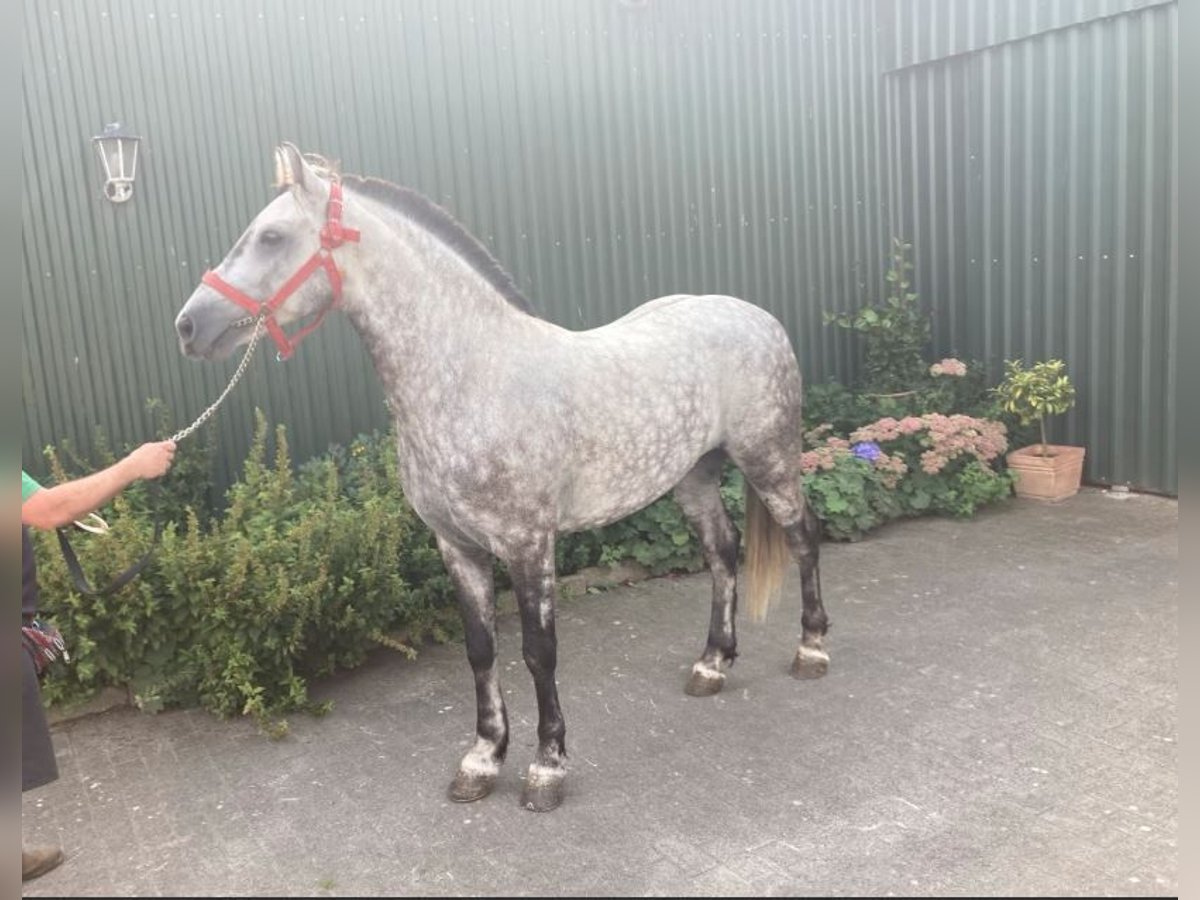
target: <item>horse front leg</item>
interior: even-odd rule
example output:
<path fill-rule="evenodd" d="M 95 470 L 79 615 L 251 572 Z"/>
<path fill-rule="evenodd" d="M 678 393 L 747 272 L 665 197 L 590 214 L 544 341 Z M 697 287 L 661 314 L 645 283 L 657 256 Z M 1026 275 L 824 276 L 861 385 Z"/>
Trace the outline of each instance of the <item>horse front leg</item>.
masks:
<path fill-rule="evenodd" d="M 524 660 L 534 680 L 539 712 L 539 747 L 528 771 L 521 799 L 522 807 L 531 811 L 546 812 L 553 810 L 562 802 L 565 773 L 565 725 L 559 703 L 555 678 L 557 651 L 554 617 L 555 598 L 554 535 L 550 534 L 518 558 L 508 561 L 522 623 Z"/>
<path fill-rule="evenodd" d="M 474 674 L 477 708 L 476 742 L 462 760 L 449 789 L 449 798 L 456 802 L 469 802 L 481 799 L 492 791 L 507 750 L 509 731 L 507 714 L 500 687 L 496 648 L 494 582 L 491 556 L 477 548 L 466 548 L 445 540 L 439 534 L 438 545 L 448 572 L 455 587 L 465 632 L 468 658 Z"/>

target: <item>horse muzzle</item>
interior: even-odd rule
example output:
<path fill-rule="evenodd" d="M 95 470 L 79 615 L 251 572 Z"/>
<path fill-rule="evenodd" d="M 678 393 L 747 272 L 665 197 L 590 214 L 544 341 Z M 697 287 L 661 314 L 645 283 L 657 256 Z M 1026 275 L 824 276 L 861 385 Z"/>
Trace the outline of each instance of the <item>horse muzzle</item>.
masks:
<path fill-rule="evenodd" d="M 253 319 L 220 298 L 207 286 L 201 285 L 183 307 L 175 320 L 175 327 L 181 352 L 184 356 L 194 359 L 223 359 L 230 355 L 237 346 L 249 338 Z"/>

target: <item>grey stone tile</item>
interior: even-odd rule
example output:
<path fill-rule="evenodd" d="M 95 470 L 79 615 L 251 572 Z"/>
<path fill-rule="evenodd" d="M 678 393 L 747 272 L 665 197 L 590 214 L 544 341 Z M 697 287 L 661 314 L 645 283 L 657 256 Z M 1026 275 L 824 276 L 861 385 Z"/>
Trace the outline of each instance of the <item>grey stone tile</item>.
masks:
<path fill-rule="evenodd" d="M 65 866 L 24 887 L 26 896 L 156 894 L 342 896 L 504 894 L 531 896 L 622 895 L 1137 895 L 1177 893 L 1177 504 L 1161 499 L 1114 504 L 1087 490 L 1065 505 L 1014 503 L 970 521 L 920 520 L 885 529 L 858 544 L 825 546 L 822 577 L 832 620 L 830 674 L 819 682 L 796 682 L 786 674 L 799 632 L 798 578 L 790 577 L 782 603 L 766 624 L 739 623 L 741 656 L 721 696 L 686 698 L 681 688 L 707 630 L 709 584 L 705 575 L 651 581 L 569 601 L 560 614 L 560 685 L 571 753 L 566 803 L 552 815 L 534 816 L 517 808 L 522 776 L 536 745 L 536 705 L 513 617 L 500 622 L 501 668 L 513 729 L 509 758 L 492 797 L 465 807 L 448 802 L 445 788 L 471 737 L 474 716 L 471 678 L 461 646 L 427 647 L 414 663 L 389 652 L 313 687 L 313 696 L 336 701 L 328 718 L 292 717 L 289 738 L 268 742 L 248 721 L 223 721 L 196 709 L 148 715 L 121 709 L 56 727 L 61 780 L 22 797 L 25 839 L 62 842 L 70 856 Z"/>

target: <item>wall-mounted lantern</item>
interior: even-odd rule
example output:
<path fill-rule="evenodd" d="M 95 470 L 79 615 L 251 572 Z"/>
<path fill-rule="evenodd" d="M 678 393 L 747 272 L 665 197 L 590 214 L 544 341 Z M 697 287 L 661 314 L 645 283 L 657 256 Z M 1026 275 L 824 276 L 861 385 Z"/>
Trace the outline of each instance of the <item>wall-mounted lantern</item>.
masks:
<path fill-rule="evenodd" d="M 137 164 L 138 146 L 141 138 L 133 134 L 117 122 L 106 125 L 102 134 L 91 138 L 99 156 L 105 177 L 104 194 L 113 203 L 124 203 L 132 196 Z"/>

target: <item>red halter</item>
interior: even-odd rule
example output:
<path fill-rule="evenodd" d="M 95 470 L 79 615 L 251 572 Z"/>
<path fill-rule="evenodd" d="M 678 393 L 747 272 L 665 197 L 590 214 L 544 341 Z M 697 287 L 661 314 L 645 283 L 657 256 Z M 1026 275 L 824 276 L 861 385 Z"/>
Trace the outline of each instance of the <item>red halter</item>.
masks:
<path fill-rule="evenodd" d="M 253 299 L 224 280 L 213 270 L 207 271 L 202 278 L 203 282 L 256 317 L 262 314 L 269 334 L 277 346 L 279 359 L 285 360 L 291 357 L 301 340 L 318 327 L 328 311 L 339 306 L 342 294 L 342 276 L 332 257 L 332 251 L 346 242 L 360 241 L 360 231 L 343 227 L 341 222 L 342 208 L 342 194 L 340 184 L 334 180 L 330 187 L 326 221 L 320 232 L 321 247 L 264 303 Z M 293 293 L 319 268 L 325 268 L 334 296 L 331 304 L 321 311 L 313 322 L 302 328 L 289 338 L 275 318 L 276 313 L 287 299 Z"/>

